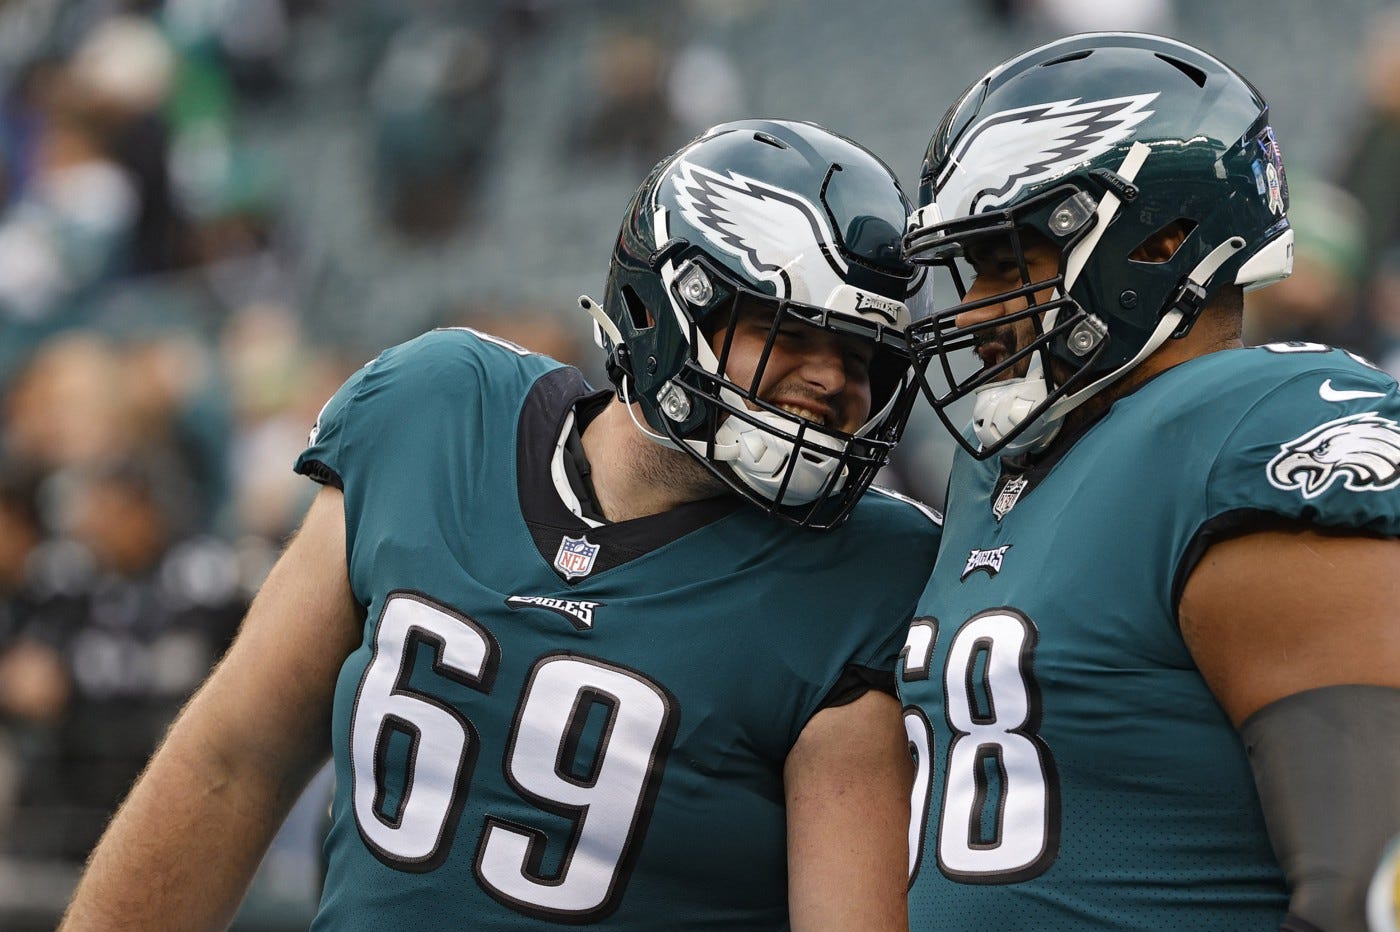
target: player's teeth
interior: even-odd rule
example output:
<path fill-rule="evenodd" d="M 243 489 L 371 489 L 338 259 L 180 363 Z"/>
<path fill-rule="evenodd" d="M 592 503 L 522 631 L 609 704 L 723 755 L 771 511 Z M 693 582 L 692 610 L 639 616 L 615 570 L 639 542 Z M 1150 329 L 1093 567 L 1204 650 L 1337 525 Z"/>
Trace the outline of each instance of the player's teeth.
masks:
<path fill-rule="evenodd" d="M 778 407 L 782 410 L 786 411 L 820 426 L 826 426 L 826 418 L 815 415 L 809 411 L 795 406 L 784 404 L 779 404 Z"/>

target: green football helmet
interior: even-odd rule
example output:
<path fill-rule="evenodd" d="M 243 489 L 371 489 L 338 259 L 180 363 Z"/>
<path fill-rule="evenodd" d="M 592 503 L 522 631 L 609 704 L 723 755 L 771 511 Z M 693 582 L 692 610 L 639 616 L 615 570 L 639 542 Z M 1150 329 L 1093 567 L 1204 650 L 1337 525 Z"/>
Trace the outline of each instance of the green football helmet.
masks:
<path fill-rule="evenodd" d="M 1037 452 L 1053 440 L 1066 414 L 1134 368 L 1168 339 L 1185 335 L 1216 291 L 1230 283 L 1251 289 L 1280 280 L 1292 270 L 1292 234 L 1287 217 L 1288 191 L 1279 147 L 1269 123 L 1268 106 L 1255 87 L 1227 65 L 1190 45 L 1148 34 L 1100 33 L 1071 36 L 1036 48 L 993 69 L 952 105 L 930 141 L 922 168 L 919 201 L 903 243 L 912 262 L 949 268 L 961 297 L 968 293 L 962 260 L 969 248 L 1013 256 L 1020 267 L 1022 288 L 933 310 L 910 327 L 910 340 L 922 389 L 946 426 L 976 458 Z M 1035 340 L 982 360 L 969 375 L 960 360 L 1016 317 L 1035 323 Z M 1058 275 L 1031 282 L 1024 255 L 1028 230 L 1060 249 Z M 1187 235 L 1170 258 L 1147 260 L 1139 248 L 1167 229 Z M 974 394 L 972 438 L 951 422 L 947 408 Z M 1009 316 L 972 323 L 976 311 L 1016 297 L 1029 306 Z M 1023 362 L 1029 369 L 1022 378 L 1005 375 Z"/>
<path fill-rule="evenodd" d="M 773 514 L 803 526 L 826 529 L 841 521 L 889 458 L 917 392 L 904 332 L 911 319 L 906 302 L 924 276 L 901 255 L 900 241 L 910 205 L 887 166 L 856 143 L 809 123 L 750 119 L 716 126 L 658 165 L 633 196 L 616 242 L 602 306 L 585 297 L 579 300 L 595 319 L 599 343 L 608 353 L 608 373 L 624 402 L 638 404 L 646 422 L 637 425 L 656 442 L 687 452 L 741 496 Z M 758 396 L 760 384 L 778 333 L 791 326 L 814 327 L 870 343 L 871 408 L 868 421 L 850 433 L 800 416 Z M 727 371 L 730 335 L 714 346 L 715 334 L 730 334 L 741 313 L 772 314 L 768 340 L 752 378 L 735 379 Z"/>

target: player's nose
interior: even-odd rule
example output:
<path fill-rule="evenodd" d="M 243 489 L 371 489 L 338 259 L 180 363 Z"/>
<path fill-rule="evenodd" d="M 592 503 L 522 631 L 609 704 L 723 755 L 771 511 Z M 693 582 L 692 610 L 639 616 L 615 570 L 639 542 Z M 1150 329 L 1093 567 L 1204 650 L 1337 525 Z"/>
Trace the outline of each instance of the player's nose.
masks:
<path fill-rule="evenodd" d="M 1004 302 L 995 300 L 996 296 L 1002 292 L 980 277 L 963 297 L 963 305 L 977 305 L 981 302 L 988 302 L 959 312 L 955 316 L 956 327 L 963 328 L 993 320 L 1004 315 L 1006 311 Z"/>
<path fill-rule="evenodd" d="M 799 371 L 807 382 L 820 390 L 824 397 L 830 398 L 840 394 L 845 388 L 850 377 L 846 363 L 846 353 L 836 337 L 830 334 L 821 334 L 810 340 L 804 350 Z"/>

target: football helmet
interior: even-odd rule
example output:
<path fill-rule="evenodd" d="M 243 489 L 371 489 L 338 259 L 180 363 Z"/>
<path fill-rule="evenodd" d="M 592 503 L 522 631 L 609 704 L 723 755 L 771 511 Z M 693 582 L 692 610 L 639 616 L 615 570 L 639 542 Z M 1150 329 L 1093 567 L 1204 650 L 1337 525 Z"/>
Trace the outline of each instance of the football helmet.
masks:
<path fill-rule="evenodd" d="M 904 242 L 910 261 L 951 269 L 960 300 L 920 317 L 909 330 L 918 379 L 940 419 L 978 459 L 1044 450 L 1069 412 L 1134 368 L 1168 339 L 1185 335 L 1214 294 L 1228 283 L 1254 288 L 1279 280 L 1292 270 L 1287 183 L 1265 100 L 1247 80 L 1219 60 L 1189 45 L 1156 36 L 1119 33 L 1074 35 L 1036 48 L 993 69 L 954 103 L 931 138 L 922 167 L 918 203 Z M 969 301 L 965 259 L 970 248 L 1019 265 L 1021 287 Z M 1034 323 L 1035 337 L 1004 354 L 990 352 L 969 372 L 958 358 L 990 340 L 992 331 L 1022 317 Z M 1029 230 L 1059 249 L 1058 274 L 1033 282 L 1025 260 Z M 974 394 L 972 437 L 950 421 L 949 405 Z M 1186 237 L 1169 257 L 1141 249 L 1167 230 Z M 1025 308 L 992 320 L 973 312 L 1015 300 Z"/>
<path fill-rule="evenodd" d="M 632 197 L 615 245 L 602 306 L 583 296 L 579 302 L 594 316 L 599 343 L 608 353 L 607 370 L 624 403 L 638 403 L 645 421 L 637 426 L 659 443 L 687 452 L 744 498 L 802 527 L 829 528 L 842 520 L 890 456 L 917 394 L 904 331 L 910 321 L 907 301 L 924 276 L 901 256 L 900 241 L 910 205 L 887 166 L 858 144 L 810 123 L 752 120 L 717 125 L 659 164 Z M 813 327 L 871 344 L 869 420 L 849 432 L 799 416 L 759 396 L 760 383 L 780 330 L 794 326 Z M 726 371 L 735 321 L 756 310 L 773 319 L 753 377 L 734 378 Z"/>

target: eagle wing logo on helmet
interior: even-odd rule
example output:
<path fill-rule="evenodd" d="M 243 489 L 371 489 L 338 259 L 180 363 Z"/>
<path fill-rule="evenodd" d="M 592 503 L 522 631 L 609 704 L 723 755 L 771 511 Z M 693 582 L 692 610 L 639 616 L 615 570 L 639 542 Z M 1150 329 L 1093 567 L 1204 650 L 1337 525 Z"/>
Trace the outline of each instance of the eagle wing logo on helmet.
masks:
<path fill-rule="evenodd" d="M 968 130 L 947 160 L 935 186 L 937 203 L 944 218 L 967 216 L 1009 204 L 1018 192 L 1033 184 L 1059 176 L 1071 168 L 1101 156 L 1129 136 L 1136 127 L 1155 112 L 1147 107 L 1159 94 L 1155 93 L 1081 102 L 1079 97 L 994 113 Z"/>
<path fill-rule="evenodd" d="M 1382 491 L 1400 486 L 1400 428 L 1395 421 L 1367 412 L 1330 421 L 1280 447 L 1280 451 L 1268 464 L 1268 481 L 1280 490 L 1299 490 L 1305 499 L 1312 499 L 1323 493 L 1339 478 L 1350 491 Z"/>
<path fill-rule="evenodd" d="M 723 175 L 683 160 L 673 180 L 682 217 L 703 234 L 712 245 L 738 258 L 753 278 L 773 283 L 777 297 L 812 303 L 823 301 L 841 282 L 849 267 L 840 256 L 826 218 L 809 202 L 790 191 L 773 187 L 733 171 Z M 813 262 L 812 251 L 818 252 L 825 262 Z"/>

